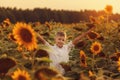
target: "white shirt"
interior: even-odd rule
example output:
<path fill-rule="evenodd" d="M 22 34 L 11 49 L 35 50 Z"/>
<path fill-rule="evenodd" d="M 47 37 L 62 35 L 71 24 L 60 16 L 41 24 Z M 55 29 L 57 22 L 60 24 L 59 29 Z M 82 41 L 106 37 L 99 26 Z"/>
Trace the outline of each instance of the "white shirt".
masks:
<path fill-rule="evenodd" d="M 72 41 L 67 44 L 62 46 L 64 47 L 60 48 L 56 45 L 53 46 L 46 42 L 46 45 L 50 47 L 52 51 L 50 52 L 49 53 L 50 60 L 52 60 L 52 64 L 51 62 L 50 66 L 55 67 L 58 71 L 59 69 L 60 73 L 64 74 L 65 72 L 61 65 L 58 63 L 63 62 L 68 62 L 69 60 L 69 54 L 70 50 L 75 46 L 72 44 Z"/>

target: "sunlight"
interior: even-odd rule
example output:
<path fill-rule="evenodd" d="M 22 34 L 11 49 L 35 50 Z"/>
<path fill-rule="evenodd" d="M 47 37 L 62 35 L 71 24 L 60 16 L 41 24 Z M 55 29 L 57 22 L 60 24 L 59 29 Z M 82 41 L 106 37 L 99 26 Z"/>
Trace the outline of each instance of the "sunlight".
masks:
<path fill-rule="evenodd" d="M 30 0 L 32 1 L 28 0 L 23 1 L 21 0 L 3 0 L 0 2 L 0 6 L 3 7 L 10 7 L 14 8 L 15 7 L 25 9 L 29 8 L 27 9 L 32 9 L 37 7 L 38 8 L 43 8 L 47 7 L 45 8 L 58 9 L 71 10 L 75 10 L 80 11 L 82 8 L 82 10 L 85 9 L 98 10 L 96 11 L 100 10 L 103 10 L 106 5 L 112 5 L 114 9 L 113 12 L 114 13 L 120 13 L 119 4 L 118 4 L 120 1 L 118 0 L 75 0 L 77 1 L 71 0 Z"/>

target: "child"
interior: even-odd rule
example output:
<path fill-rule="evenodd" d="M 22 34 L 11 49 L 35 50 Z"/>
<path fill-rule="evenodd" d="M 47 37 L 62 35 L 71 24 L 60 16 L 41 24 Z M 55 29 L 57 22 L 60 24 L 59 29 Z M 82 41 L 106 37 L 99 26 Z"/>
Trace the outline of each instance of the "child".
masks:
<path fill-rule="evenodd" d="M 93 28 L 90 29 L 86 32 L 84 34 L 80 35 L 77 37 L 72 41 L 71 41 L 67 44 L 65 44 L 66 38 L 66 33 L 62 32 L 57 32 L 54 41 L 55 39 L 55 45 L 54 46 L 50 45 L 47 41 L 43 39 L 43 37 L 39 35 L 38 37 L 43 43 L 44 44 L 47 46 L 49 46 L 52 50 L 49 54 L 49 56 L 52 61 L 53 62 L 49 65 L 55 67 L 56 69 L 60 71 L 60 73 L 64 74 L 65 72 L 65 71 L 60 64 L 62 62 L 68 62 L 69 60 L 69 54 L 70 50 L 75 46 L 73 45 L 76 45 L 79 41 L 80 40 L 89 33 L 92 29 Z"/>

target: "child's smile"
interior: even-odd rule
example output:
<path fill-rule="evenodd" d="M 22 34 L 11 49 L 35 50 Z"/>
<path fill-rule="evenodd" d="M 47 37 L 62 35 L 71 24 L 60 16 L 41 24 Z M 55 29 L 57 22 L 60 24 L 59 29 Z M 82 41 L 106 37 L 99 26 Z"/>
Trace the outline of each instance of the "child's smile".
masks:
<path fill-rule="evenodd" d="M 65 39 L 66 40 L 64 36 L 57 36 L 55 39 L 55 41 L 56 45 L 60 48 L 62 48 L 65 43 Z"/>

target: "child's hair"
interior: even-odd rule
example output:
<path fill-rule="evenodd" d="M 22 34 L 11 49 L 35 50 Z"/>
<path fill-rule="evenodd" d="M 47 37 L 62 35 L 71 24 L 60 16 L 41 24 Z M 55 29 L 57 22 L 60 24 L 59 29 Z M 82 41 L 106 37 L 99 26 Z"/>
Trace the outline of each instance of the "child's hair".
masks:
<path fill-rule="evenodd" d="M 62 31 L 60 31 L 56 33 L 56 36 L 62 36 L 66 38 L 66 33 Z"/>

